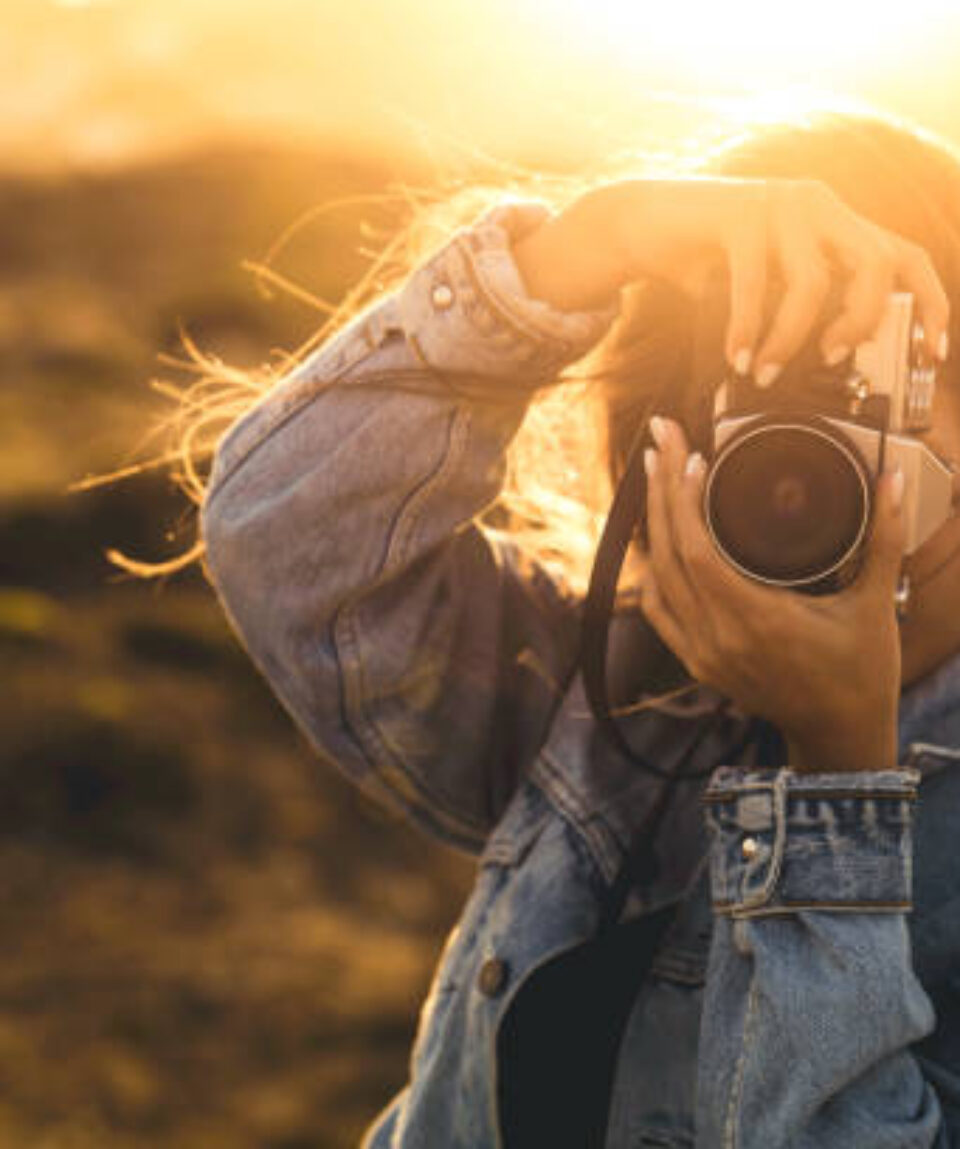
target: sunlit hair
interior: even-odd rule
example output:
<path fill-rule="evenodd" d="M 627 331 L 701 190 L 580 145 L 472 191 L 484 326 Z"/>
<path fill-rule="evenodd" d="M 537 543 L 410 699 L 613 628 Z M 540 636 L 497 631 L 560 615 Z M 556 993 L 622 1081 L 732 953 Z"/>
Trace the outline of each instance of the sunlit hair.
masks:
<path fill-rule="evenodd" d="M 620 316 L 602 342 L 584 359 L 539 391 L 509 452 L 507 480 L 500 500 L 485 516 L 488 529 L 506 532 L 575 591 L 583 591 L 612 488 L 622 471 L 625 454 L 641 422 L 649 418 L 660 385 L 676 373 L 686 311 L 669 292 L 637 286 L 624 291 Z M 699 154 L 694 164 L 678 152 L 673 166 L 656 157 L 656 173 L 699 174 L 818 180 L 829 184 L 846 203 L 872 220 L 922 245 L 930 254 L 952 301 L 951 345 L 960 349 L 960 158 L 947 144 L 910 126 L 873 114 L 819 111 L 808 117 L 750 128 Z M 326 317 L 308 341 L 277 364 L 256 372 L 231 368 L 186 340 L 193 379 L 183 387 L 165 386 L 176 407 L 169 426 L 174 446 L 156 462 L 169 466 L 188 498 L 199 507 L 203 499 L 210 458 L 224 429 L 266 394 L 284 374 L 327 341 L 357 313 L 391 291 L 456 229 L 502 198 L 532 195 L 559 208 L 591 184 L 626 175 L 644 175 L 648 167 L 634 162 L 590 179 L 509 178 L 494 186 L 474 187 L 446 196 L 403 193 L 408 222 L 385 239 L 365 276 L 334 307 L 263 269 L 261 273 L 316 306 Z M 203 556 L 202 539 L 168 563 L 146 563 L 112 551 L 107 557 L 128 572 L 145 577 L 173 573 Z"/>

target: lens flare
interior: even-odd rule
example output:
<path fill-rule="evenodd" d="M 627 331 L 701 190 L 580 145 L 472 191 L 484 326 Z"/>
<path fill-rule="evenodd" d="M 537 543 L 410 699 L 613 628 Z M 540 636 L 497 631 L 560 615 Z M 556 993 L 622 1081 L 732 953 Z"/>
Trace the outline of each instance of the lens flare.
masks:
<path fill-rule="evenodd" d="M 772 4 L 767 0 L 677 0 L 661 5 L 639 5 L 633 0 L 520 0 L 530 16 L 579 44 L 582 50 L 598 51 L 612 62 L 656 72 L 661 62 L 672 71 L 694 75 L 702 82 L 819 82 L 836 81 L 838 73 L 860 73 L 929 43 L 934 30 L 938 38 L 960 31 L 960 11 L 954 0 L 916 0 L 909 4 L 880 4 L 862 1 L 808 0 L 803 4 Z"/>

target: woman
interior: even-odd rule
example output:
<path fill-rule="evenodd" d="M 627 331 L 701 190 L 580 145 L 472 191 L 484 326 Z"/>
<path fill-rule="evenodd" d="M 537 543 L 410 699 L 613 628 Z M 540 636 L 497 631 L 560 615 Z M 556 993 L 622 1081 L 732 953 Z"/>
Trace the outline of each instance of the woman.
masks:
<path fill-rule="evenodd" d="M 616 474 L 675 344 L 681 310 L 665 311 L 658 285 L 694 298 L 718 260 L 728 268 L 732 304 L 725 351 L 732 367 L 768 387 L 808 338 L 831 284 L 844 284 L 843 309 L 821 338 L 823 358 L 834 362 L 871 335 L 895 286 L 916 295 L 928 345 L 945 365 L 928 442 L 947 458 L 960 459 L 960 381 L 950 356 L 951 298 L 960 297 L 960 164 L 944 148 L 881 120 L 837 116 L 745 138 L 712 159 L 700 180 L 616 181 L 591 188 L 554 214 L 539 204 L 505 204 L 456 234 L 403 283 L 311 356 L 238 421 L 220 443 L 201 516 L 209 570 L 233 625 L 284 704 L 324 757 L 431 832 L 480 855 L 476 887 L 445 949 L 420 1025 L 408 1086 L 368 1133 L 366 1146 L 539 1146 L 946 1147 L 960 1137 L 960 874 L 952 854 L 960 823 L 960 518 L 952 518 L 907 562 L 916 591 L 899 630 L 893 604 L 902 557 L 902 475 L 883 474 L 864 569 L 848 589 L 821 599 L 763 587 L 736 574 L 707 543 L 698 503 L 703 471 L 676 424 L 659 420 L 648 466 L 649 548 L 635 556 L 641 613 L 625 605 L 613 634 L 615 701 L 638 701 L 650 690 L 637 670 L 645 619 L 695 679 L 694 689 L 628 709 L 620 720 L 636 753 L 688 778 L 676 786 L 653 848 L 653 877 L 610 916 L 610 900 L 634 833 L 656 802 L 656 781 L 598 735 L 576 676 L 580 597 L 514 535 L 480 522 L 504 481 L 504 453 L 536 392 L 585 355 L 611 419 L 609 460 Z M 762 322 L 777 277 L 784 285 L 771 323 Z"/>

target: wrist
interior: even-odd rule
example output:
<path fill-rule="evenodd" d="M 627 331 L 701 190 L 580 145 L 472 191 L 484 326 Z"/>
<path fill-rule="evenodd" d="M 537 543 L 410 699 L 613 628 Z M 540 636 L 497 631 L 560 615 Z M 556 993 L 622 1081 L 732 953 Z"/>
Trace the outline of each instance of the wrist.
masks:
<path fill-rule="evenodd" d="M 604 309 L 615 303 L 618 292 L 630 279 L 626 258 L 620 247 L 609 200 L 610 188 L 605 186 L 591 190 L 513 245 L 513 257 L 525 287 L 530 296 L 562 311 L 584 311 Z"/>

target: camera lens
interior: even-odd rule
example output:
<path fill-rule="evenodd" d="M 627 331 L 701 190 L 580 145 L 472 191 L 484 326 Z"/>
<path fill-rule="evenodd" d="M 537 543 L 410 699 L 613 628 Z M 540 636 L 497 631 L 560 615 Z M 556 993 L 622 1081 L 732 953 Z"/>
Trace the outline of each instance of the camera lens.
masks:
<path fill-rule="evenodd" d="M 755 424 L 725 444 L 712 469 L 704 496 L 706 519 L 719 549 L 744 573 L 767 582 L 798 588 L 811 588 L 838 573 L 858 550 L 869 520 L 870 488 L 866 467 L 855 448 L 827 424 L 774 422 Z"/>

